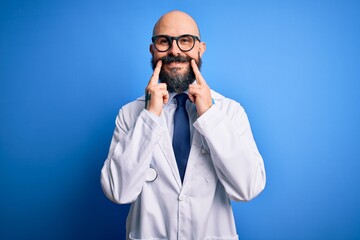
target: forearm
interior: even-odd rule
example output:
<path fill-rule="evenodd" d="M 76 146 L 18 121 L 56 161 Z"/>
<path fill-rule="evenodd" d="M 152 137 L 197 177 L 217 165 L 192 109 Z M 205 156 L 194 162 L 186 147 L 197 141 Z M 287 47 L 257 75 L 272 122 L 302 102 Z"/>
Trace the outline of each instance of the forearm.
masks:
<path fill-rule="evenodd" d="M 116 122 L 116 129 L 112 141 L 108 157 L 106 160 L 101 173 L 101 183 L 104 191 L 108 198 L 117 203 L 127 203 L 135 201 L 137 197 L 140 193 L 145 182 L 145 174 L 150 165 L 153 151 L 160 138 L 163 134 L 164 129 L 151 118 L 145 110 L 141 112 L 134 125 L 128 129 L 124 129 L 125 122 L 120 113 Z"/>
<path fill-rule="evenodd" d="M 241 201 L 247 201 L 258 195 L 264 188 L 266 179 L 264 166 L 262 158 L 257 148 L 251 132 L 247 117 L 243 109 L 239 107 L 237 113 L 233 116 L 229 116 L 225 110 L 220 110 L 215 104 L 207 113 L 194 124 L 195 128 L 202 134 L 209 148 L 211 157 L 218 177 L 225 189 L 231 199 Z"/>

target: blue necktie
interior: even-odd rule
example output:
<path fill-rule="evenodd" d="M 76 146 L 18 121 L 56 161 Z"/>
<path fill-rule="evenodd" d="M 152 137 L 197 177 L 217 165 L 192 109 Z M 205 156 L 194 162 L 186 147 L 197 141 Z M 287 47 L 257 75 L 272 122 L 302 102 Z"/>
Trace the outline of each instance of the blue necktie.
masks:
<path fill-rule="evenodd" d="M 188 115 L 186 109 L 186 102 L 188 98 L 188 94 L 182 93 L 174 97 L 177 101 L 177 107 L 175 111 L 174 118 L 173 146 L 174 152 L 176 159 L 180 175 L 182 181 L 183 183 L 187 163 L 190 150 L 190 131 L 189 120 Z"/>

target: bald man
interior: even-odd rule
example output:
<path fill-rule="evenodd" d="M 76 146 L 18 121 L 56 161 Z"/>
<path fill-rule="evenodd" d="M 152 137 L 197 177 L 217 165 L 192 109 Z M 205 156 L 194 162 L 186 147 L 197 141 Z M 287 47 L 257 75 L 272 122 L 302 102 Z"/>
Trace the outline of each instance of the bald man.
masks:
<path fill-rule="evenodd" d="M 145 89 L 145 95 L 122 107 L 116 119 L 116 125 L 108 156 L 101 171 L 101 182 L 103 190 L 107 197 L 117 203 L 131 203 L 131 207 L 127 220 L 127 239 L 238 239 L 235 223 L 230 201 L 248 201 L 255 197 L 264 189 L 266 181 L 264 163 L 255 143 L 247 116 L 240 104 L 211 90 L 200 73 L 201 59 L 206 49 L 206 44 L 200 40 L 200 32 L 194 19 L 184 12 L 172 11 L 162 16 L 154 26 L 150 51 L 152 58 L 153 73 Z"/>

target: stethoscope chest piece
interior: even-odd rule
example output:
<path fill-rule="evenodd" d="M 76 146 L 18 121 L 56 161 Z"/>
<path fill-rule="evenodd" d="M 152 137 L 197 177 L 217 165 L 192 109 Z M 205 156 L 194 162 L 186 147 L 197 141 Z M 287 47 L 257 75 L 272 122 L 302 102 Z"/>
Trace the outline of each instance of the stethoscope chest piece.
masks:
<path fill-rule="evenodd" d="M 147 170 L 146 175 L 146 182 L 152 182 L 156 180 L 158 174 L 156 170 L 153 168 L 151 167 Z"/>

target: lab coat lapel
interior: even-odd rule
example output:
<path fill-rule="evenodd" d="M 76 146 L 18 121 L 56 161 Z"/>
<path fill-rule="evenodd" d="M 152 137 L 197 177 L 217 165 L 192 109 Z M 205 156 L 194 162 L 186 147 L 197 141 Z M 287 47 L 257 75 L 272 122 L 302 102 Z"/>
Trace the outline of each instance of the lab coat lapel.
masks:
<path fill-rule="evenodd" d="M 195 162 L 199 160 L 199 156 L 201 155 L 202 143 L 202 135 L 194 128 L 193 127 L 192 139 L 191 148 L 185 174 L 183 185 L 184 185 L 183 188 L 187 186 L 187 185 L 191 185 L 191 178 L 193 170 L 197 163 Z M 187 110 L 188 110 L 188 112 L 191 124 L 192 124 L 196 121 L 198 117 L 196 109 L 195 104 L 192 104 Z"/>
<path fill-rule="evenodd" d="M 179 190 L 179 192 L 182 186 L 181 180 L 177 165 L 176 160 L 173 149 L 172 144 L 172 139 L 171 139 L 169 134 L 164 134 L 167 136 L 164 136 L 160 142 L 160 146 L 172 172 L 172 174 L 177 185 Z M 164 124 L 165 123 L 166 125 L 166 122 L 163 117 Z"/>

